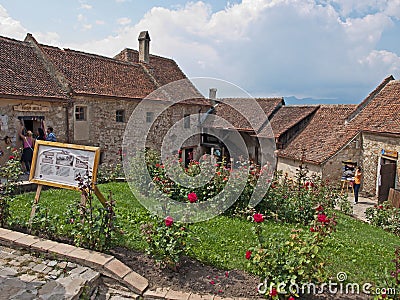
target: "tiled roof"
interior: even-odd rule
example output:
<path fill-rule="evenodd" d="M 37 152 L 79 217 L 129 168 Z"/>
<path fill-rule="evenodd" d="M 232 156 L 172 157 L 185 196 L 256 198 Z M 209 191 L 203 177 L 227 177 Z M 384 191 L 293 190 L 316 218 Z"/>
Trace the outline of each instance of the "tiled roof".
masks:
<path fill-rule="evenodd" d="M 270 122 L 275 137 L 277 138 L 291 128 L 310 115 L 317 110 L 320 106 L 283 106 L 275 113 Z"/>
<path fill-rule="evenodd" d="M 137 99 L 143 99 L 158 88 L 173 82 L 186 79 L 186 83 L 178 85 L 169 96 L 174 97 L 178 94 L 180 98 L 189 99 L 184 102 L 187 104 L 210 105 L 186 77 L 174 60 L 150 54 L 150 63 L 138 63 L 138 51 L 126 49 L 113 58 L 67 49 L 62 49 L 37 43 L 30 33 L 24 42 L 0 37 L 0 69 L 1 73 L 0 84 L 0 94 L 29 97 L 36 96 L 67 98 L 65 90 L 74 94 L 78 94 Z M 165 93 L 159 93 L 163 100 L 166 100 Z"/>
<path fill-rule="evenodd" d="M 187 104 L 197 104 L 210 106 L 210 102 L 204 98 L 201 94 L 193 85 L 179 67 L 174 60 L 171 59 L 150 54 L 148 63 L 141 63 L 142 67 L 158 88 L 163 87 L 162 91 L 154 93 L 155 98 L 165 97 L 165 93 L 176 100 L 186 100 L 181 102 Z M 127 48 L 126 48 L 113 58 L 123 61 L 135 64 L 139 64 L 139 51 Z"/>
<path fill-rule="evenodd" d="M 88 94 L 142 99 L 158 87 L 155 84 L 148 76 L 143 68 L 138 64 L 129 63 L 106 57 L 67 49 L 61 49 L 44 45 L 39 45 L 56 68 L 69 82 L 74 92 L 78 94 Z"/>
<path fill-rule="evenodd" d="M 396 134 L 400 133 L 400 80 L 389 80 L 386 84 L 353 119 L 347 124 L 360 130 L 387 133 L 392 133 Z"/>
<path fill-rule="evenodd" d="M 322 105 L 315 113 L 315 114 L 305 129 L 289 143 L 285 149 L 279 150 L 278 155 L 282 157 L 288 157 L 293 159 L 300 160 L 304 151 L 306 161 L 319 164 L 323 162 L 334 154 L 339 150 L 357 133 L 357 129 L 345 125 L 345 120 L 356 107 L 356 105 Z"/>
<path fill-rule="evenodd" d="M 50 76 L 45 67 L 36 54 L 33 46 L 29 43 L 3 37 L 0 36 L 0 95 L 15 96 L 38 97 L 61 99 L 65 99 L 66 95 L 54 79 Z"/>
<path fill-rule="evenodd" d="M 218 104 L 215 111 L 215 115 L 229 122 L 232 126 L 226 126 L 221 123 L 223 122 L 214 121 L 213 127 L 220 127 L 241 130 L 254 130 L 258 131 L 260 128 L 284 103 L 283 98 L 257 98 L 255 99 L 260 106 L 264 113 L 264 115 L 259 113 L 256 107 L 251 106 L 253 99 L 251 98 L 225 98 L 218 100 L 222 102 Z M 240 111 L 235 109 L 239 103 Z M 254 126 L 249 123 L 252 122 Z M 249 102 L 249 105 L 245 104 Z"/>
<path fill-rule="evenodd" d="M 147 70 L 154 78 L 158 85 L 161 86 L 178 80 L 187 79 L 186 75 L 184 74 L 174 60 L 171 59 L 150 54 L 149 57 L 149 63 L 144 63 L 143 65 Z M 139 51 L 127 48 L 114 57 L 119 60 L 128 62 L 137 63 L 139 62 Z"/>

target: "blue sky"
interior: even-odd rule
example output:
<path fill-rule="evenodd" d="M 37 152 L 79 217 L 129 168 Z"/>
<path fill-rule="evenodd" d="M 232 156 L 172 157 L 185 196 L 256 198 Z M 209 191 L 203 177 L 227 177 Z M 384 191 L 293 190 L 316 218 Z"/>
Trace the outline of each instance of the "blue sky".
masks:
<path fill-rule="evenodd" d="M 93 53 L 112 57 L 124 48 L 138 49 L 137 37 L 140 31 L 148 29 L 151 39 L 150 53 L 173 58 L 189 77 L 211 77 L 231 82 L 245 90 L 255 97 L 289 97 L 323 99 L 327 103 L 359 103 L 389 74 L 400 80 L 400 0 L 274 0 L 210 1 L 88 0 L 0 0 L 0 35 L 22 40 L 29 31 L 41 43 Z"/>

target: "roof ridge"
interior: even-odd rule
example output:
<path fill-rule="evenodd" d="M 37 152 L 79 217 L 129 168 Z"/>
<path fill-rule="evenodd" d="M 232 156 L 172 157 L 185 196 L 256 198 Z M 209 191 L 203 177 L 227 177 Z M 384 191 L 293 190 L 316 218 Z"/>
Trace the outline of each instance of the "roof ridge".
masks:
<path fill-rule="evenodd" d="M 353 120 L 369 103 L 383 90 L 390 81 L 394 80 L 394 79 L 393 75 L 386 77 L 372 92 L 355 108 L 354 112 L 351 113 L 346 120 L 347 123 Z"/>

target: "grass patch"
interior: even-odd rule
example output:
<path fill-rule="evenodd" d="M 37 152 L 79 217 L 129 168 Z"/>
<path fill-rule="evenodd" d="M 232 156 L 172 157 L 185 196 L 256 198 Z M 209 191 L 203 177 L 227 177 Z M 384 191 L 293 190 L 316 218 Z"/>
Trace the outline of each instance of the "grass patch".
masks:
<path fill-rule="evenodd" d="M 348 281 L 361 284 L 366 282 L 377 283 L 382 282 L 387 273 L 394 269 L 393 259 L 395 247 L 400 245 L 400 238 L 392 234 L 342 214 L 338 213 L 338 221 L 337 230 L 331 237 L 327 246 L 323 250 L 326 260 L 327 269 L 333 280 L 338 272 L 345 272 L 348 277 Z M 193 257 L 205 263 L 227 269 L 246 269 L 247 262 L 243 256 L 249 247 L 255 246 L 257 236 L 251 231 L 252 223 L 242 219 L 219 216 L 210 220 L 190 225 L 193 238 L 190 243 Z M 114 183 L 100 184 L 99 188 L 107 198 L 109 191 L 116 202 L 117 220 L 124 233 L 116 242 L 118 245 L 137 250 L 144 250 L 145 246 L 140 233 L 140 222 L 147 219 L 147 212 L 134 197 L 127 183 Z M 80 192 L 62 189 L 48 189 L 41 192 L 40 206 L 48 208 L 50 217 L 56 215 L 62 216 L 67 210 L 68 205 L 80 200 Z M 16 196 L 10 204 L 11 216 L 27 223 L 31 208 L 35 193 L 27 193 Z M 263 222 L 263 233 L 284 232 L 289 233 L 293 225 L 271 222 Z M 59 224 L 60 229 L 66 225 Z"/>

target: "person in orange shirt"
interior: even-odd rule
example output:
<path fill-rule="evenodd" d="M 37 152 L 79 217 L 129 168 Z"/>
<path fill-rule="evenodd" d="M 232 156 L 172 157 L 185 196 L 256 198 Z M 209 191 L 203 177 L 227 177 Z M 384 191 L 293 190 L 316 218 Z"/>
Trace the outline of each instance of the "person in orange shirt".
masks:
<path fill-rule="evenodd" d="M 362 172 L 361 167 L 358 166 L 356 169 L 354 179 L 354 186 L 353 184 L 354 191 L 354 195 L 355 199 L 354 200 L 354 204 L 356 204 L 358 203 L 358 199 L 359 191 L 361 183 L 362 177 Z"/>

